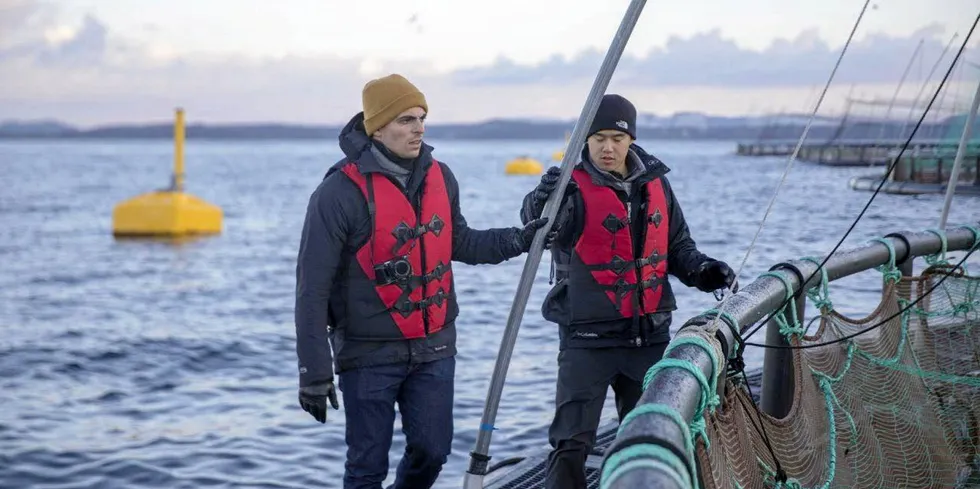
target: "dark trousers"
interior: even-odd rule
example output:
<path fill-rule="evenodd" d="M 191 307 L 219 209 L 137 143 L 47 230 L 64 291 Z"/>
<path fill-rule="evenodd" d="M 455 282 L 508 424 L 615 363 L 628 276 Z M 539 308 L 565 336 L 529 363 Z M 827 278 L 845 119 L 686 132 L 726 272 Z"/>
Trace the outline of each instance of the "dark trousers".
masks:
<path fill-rule="evenodd" d="M 341 372 L 339 376 L 339 387 L 342 392 L 346 419 L 347 460 L 345 464 L 344 489 L 381 489 L 389 468 L 388 456 L 392 441 L 396 401 L 400 412 L 406 443 L 405 452 L 397 468 L 394 489 L 428 489 L 433 485 L 450 453 L 453 435 L 453 397 L 455 358 L 450 357 L 430 362 L 411 365 L 406 363 L 359 368 Z"/>
<path fill-rule="evenodd" d="M 599 348 L 570 348 L 561 351 L 558 356 L 558 375 L 556 395 L 556 412 L 549 430 L 549 442 L 553 448 L 549 455 L 546 485 L 547 489 L 586 489 L 585 462 L 595 442 L 602 409 L 609 386 L 613 388 L 616 399 L 616 407 L 620 421 L 634 408 L 642 393 L 642 383 L 647 370 L 663 356 L 667 343 L 643 347 Z"/>

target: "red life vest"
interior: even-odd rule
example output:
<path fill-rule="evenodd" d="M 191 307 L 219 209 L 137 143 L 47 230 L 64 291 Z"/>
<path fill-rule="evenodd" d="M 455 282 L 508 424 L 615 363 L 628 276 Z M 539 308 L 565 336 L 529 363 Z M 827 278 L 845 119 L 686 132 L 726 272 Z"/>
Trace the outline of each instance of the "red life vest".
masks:
<path fill-rule="evenodd" d="M 621 318 L 658 312 L 666 281 L 669 226 L 666 195 L 660 177 L 645 183 L 646 202 L 643 215 L 645 224 L 643 245 L 638 259 L 633 247 L 633 237 L 628 209 L 612 188 L 594 184 L 591 177 L 584 169 L 577 169 L 571 174 L 578 186 L 584 205 L 584 224 L 582 233 L 572 249 L 578 260 L 589 272 L 591 280 L 581 273 L 572 273 L 578 279 L 569 286 L 574 301 L 573 310 L 580 304 L 590 305 L 596 312 L 606 308 L 596 307 L 595 300 L 609 300 Z M 589 320 L 602 320 L 594 312 L 583 315 L 592 316 Z M 594 296 L 599 291 L 603 292 L 604 299 Z"/>
<path fill-rule="evenodd" d="M 415 339 L 439 331 L 446 323 L 451 297 L 452 272 L 451 265 L 453 233 L 450 202 L 440 164 L 434 159 L 424 178 L 420 209 L 415 209 L 400 189 L 386 177 L 361 174 L 355 162 L 349 163 L 341 169 L 360 188 L 366 199 L 373 224 L 372 236 L 355 254 L 361 270 L 373 287 L 376 297 L 351 297 L 348 309 L 348 337 L 367 339 Z M 349 296 L 370 289 L 351 285 Z M 380 308 L 370 306 L 380 300 Z"/>

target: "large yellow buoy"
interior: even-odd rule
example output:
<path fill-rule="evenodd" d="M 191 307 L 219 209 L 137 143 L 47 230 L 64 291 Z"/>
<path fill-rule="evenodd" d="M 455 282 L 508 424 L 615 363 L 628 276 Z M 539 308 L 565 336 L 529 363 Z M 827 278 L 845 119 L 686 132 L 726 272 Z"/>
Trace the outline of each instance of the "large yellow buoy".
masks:
<path fill-rule="evenodd" d="M 114 237 L 183 237 L 193 235 L 220 234 L 222 227 L 223 212 L 220 208 L 192 195 L 184 193 L 184 144 L 185 134 L 183 109 L 177 108 L 174 127 L 174 171 L 170 188 L 141 194 L 121 202 L 114 207 L 112 215 Z"/>
<path fill-rule="evenodd" d="M 538 175 L 542 173 L 543 169 L 543 165 L 535 159 L 525 156 L 521 156 L 510 161 L 506 164 L 505 171 L 507 175 Z"/>

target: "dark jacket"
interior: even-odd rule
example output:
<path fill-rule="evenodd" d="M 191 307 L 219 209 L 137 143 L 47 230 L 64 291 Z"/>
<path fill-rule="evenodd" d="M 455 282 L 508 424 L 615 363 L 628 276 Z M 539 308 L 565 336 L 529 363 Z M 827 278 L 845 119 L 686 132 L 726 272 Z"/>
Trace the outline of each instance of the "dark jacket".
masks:
<path fill-rule="evenodd" d="M 657 178 L 661 179 L 667 200 L 669 228 L 668 257 L 668 272 L 687 286 L 697 286 L 697 273 L 702 264 L 712 259 L 699 251 L 691 236 L 680 206 L 665 175 L 670 170 L 665 164 L 633 143 L 630 154 L 632 170 L 624 181 L 599 170 L 589 160 L 587 147 L 583 150 L 582 161 L 575 166 L 584 169 L 600 184 L 613 188 L 624 203 L 630 201 L 632 205 L 632 234 L 634 238 L 633 250 L 641 250 L 646 221 L 639 217 L 642 202 L 645 198 L 641 190 L 645 184 Z M 661 304 L 665 311 L 648 315 L 640 319 L 638 345 L 633 320 L 626 319 L 570 325 L 566 274 L 557 271 L 555 285 L 547 295 L 542 306 L 542 313 L 546 319 L 559 325 L 561 348 L 574 347 L 587 347 L 645 346 L 669 341 L 669 327 L 672 319 L 670 311 L 675 310 L 676 305 L 670 282 L 664 283 Z M 572 251 L 583 229 L 584 217 L 583 200 L 573 179 L 565 188 L 564 199 L 555 220 L 558 234 L 551 248 L 553 265 L 565 265 L 571 262 Z M 520 214 L 523 222 L 539 217 L 541 209 L 534 205 L 533 189 L 525 198 Z M 628 196 L 626 188 L 632 189 Z"/>
<path fill-rule="evenodd" d="M 339 137 L 340 147 L 346 156 L 330 169 L 309 200 L 298 255 L 295 319 L 300 386 L 333 378 L 333 361 L 337 372 L 358 367 L 401 362 L 422 363 L 456 355 L 456 334 L 454 323 L 446 324 L 442 330 L 421 339 L 392 341 L 355 341 L 345 339 L 347 296 L 349 290 L 346 275 L 350 261 L 370 236 L 370 221 L 366 200 L 361 191 L 339 168 L 349 161 L 355 161 L 362 173 L 376 172 L 387 177 L 418 207 L 425 172 L 433 164 L 432 147 L 425 144 L 404 187 L 381 165 L 370 148 L 373 143 L 363 130 L 363 113 L 358 113 L 342 130 Z M 517 238 L 520 227 L 479 230 L 469 228 L 460 210 L 458 184 L 450 168 L 439 161 L 449 196 L 453 226 L 452 260 L 469 264 L 498 264 L 523 252 Z M 454 283 L 451 289 L 451 317 L 457 314 Z"/>

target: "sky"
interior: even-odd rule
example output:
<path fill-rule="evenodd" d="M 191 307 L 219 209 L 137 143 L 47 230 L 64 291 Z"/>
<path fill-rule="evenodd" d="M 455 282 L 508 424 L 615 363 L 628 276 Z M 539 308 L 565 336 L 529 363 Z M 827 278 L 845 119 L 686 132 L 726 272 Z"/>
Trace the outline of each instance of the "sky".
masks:
<path fill-rule="evenodd" d="M 167 120 L 176 106 L 184 107 L 190 122 L 244 122 L 343 123 L 361 109 L 361 88 L 370 78 L 401 72 L 422 90 L 430 105 L 430 122 L 472 122 L 496 118 L 577 118 L 629 0 L 501 0 L 478 2 L 471 0 L 277 0 L 0 0 L 0 119 L 56 119 L 82 126 Z M 648 0 L 607 91 L 627 96 L 641 112 L 662 115 L 684 112 L 735 115 L 811 111 L 864 4 L 862 0 L 691 0 L 667 2 Z M 868 6 L 819 113 L 840 114 L 849 96 L 863 100 L 890 100 L 899 88 L 899 100 L 927 102 L 980 11 L 977 0 L 875 0 Z M 958 65 L 938 113 L 967 110 L 980 70 L 965 62 Z M 971 37 L 963 60 L 980 64 L 980 31 Z M 887 104 L 858 104 L 854 110 L 883 115 Z M 900 87 L 899 81 L 909 65 L 908 76 Z"/>

